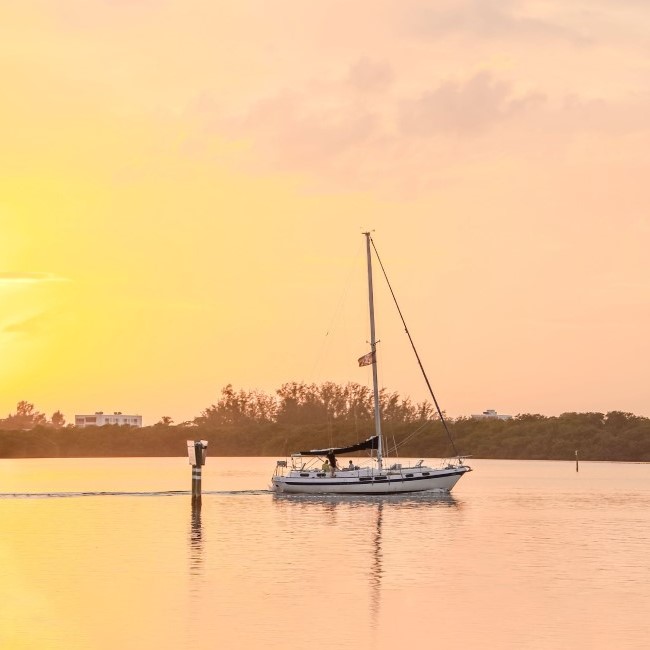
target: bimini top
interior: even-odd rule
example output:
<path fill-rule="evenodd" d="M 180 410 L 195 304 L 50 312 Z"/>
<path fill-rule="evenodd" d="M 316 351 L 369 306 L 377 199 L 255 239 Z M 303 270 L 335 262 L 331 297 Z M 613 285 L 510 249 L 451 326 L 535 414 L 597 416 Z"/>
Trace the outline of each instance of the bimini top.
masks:
<path fill-rule="evenodd" d="M 372 450 L 378 448 L 378 441 L 379 437 L 375 435 L 360 443 L 346 447 L 338 448 L 330 448 L 302 451 L 293 455 L 316 456 L 324 456 L 331 453 L 336 454 L 341 454 L 364 450 Z"/>

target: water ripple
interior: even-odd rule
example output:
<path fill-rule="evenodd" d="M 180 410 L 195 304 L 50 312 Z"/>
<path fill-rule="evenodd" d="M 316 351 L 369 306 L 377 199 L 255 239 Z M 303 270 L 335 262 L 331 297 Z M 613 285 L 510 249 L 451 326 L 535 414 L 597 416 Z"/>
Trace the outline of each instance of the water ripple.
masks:
<path fill-rule="evenodd" d="M 187 490 L 182 490 L 176 491 L 172 490 L 170 491 L 94 491 L 72 492 L 18 493 L 0 493 L 0 499 L 25 498 L 68 498 L 83 497 L 106 496 L 131 496 L 154 497 L 183 496 L 187 496 L 191 495 L 191 491 Z M 230 490 L 226 491 L 203 491 L 201 495 L 267 495 L 271 493 L 267 490 Z"/>

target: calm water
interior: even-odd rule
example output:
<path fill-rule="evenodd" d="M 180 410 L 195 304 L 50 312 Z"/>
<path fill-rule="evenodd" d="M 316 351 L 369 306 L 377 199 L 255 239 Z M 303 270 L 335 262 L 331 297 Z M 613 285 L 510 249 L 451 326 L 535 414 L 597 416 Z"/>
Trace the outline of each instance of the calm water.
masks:
<path fill-rule="evenodd" d="M 0 460 L 0 642 L 2 650 L 35 649 L 84 650 L 218 648 L 357 648 L 432 647 L 445 642 L 461 648 L 646 648 L 650 646 L 650 465 L 582 463 L 577 475 L 572 463 L 474 460 L 476 471 L 462 478 L 451 497 L 420 496 L 336 498 L 276 497 L 265 491 L 275 459 L 208 459 L 203 482 L 205 494 L 200 514 L 192 512 L 188 495 L 173 492 L 189 489 L 190 466 L 180 459 Z M 82 496 L 84 492 L 132 493 Z"/>

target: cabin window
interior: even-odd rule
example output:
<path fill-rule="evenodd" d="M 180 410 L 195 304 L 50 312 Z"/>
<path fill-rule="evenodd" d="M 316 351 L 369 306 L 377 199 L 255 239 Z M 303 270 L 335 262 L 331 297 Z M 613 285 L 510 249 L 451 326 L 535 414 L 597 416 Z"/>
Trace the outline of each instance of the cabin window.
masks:
<path fill-rule="evenodd" d="M 428 472 L 422 472 L 422 476 L 428 476 L 431 474 Z"/>
<path fill-rule="evenodd" d="M 309 477 L 309 473 L 300 473 L 300 476 L 303 477 Z"/>
<path fill-rule="evenodd" d="M 387 476 L 377 476 L 376 475 L 375 480 L 387 480 Z"/>
<path fill-rule="evenodd" d="M 371 477 L 359 477 L 359 481 L 368 481 L 372 480 Z"/>
<path fill-rule="evenodd" d="M 413 474 L 411 473 L 407 473 L 403 476 L 408 477 L 413 477 Z"/>
<path fill-rule="evenodd" d="M 326 476 L 326 474 L 324 473 L 319 473 L 318 472 L 317 477 L 321 477 L 321 478 Z"/>

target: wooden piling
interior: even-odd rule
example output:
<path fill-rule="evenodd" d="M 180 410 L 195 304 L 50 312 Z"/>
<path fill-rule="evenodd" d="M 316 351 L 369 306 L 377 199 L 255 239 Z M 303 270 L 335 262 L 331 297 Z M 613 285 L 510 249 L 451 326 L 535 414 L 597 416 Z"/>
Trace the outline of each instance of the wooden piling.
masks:
<path fill-rule="evenodd" d="M 579 463 L 578 450 L 575 450 L 576 468 L 576 472 L 579 472 Z"/>
<path fill-rule="evenodd" d="M 202 485 L 201 487 L 202 477 L 202 468 L 199 464 L 199 466 L 192 466 L 192 505 L 201 505 Z"/>
<path fill-rule="evenodd" d="M 202 478 L 202 466 L 204 465 L 207 452 L 207 441 L 201 440 L 197 441 L 187 441 L 188 455 L 190 464 L 192 467 L 192 506 L 201 506 L 201 500 L 202 488 L 201 484 Z"/>

